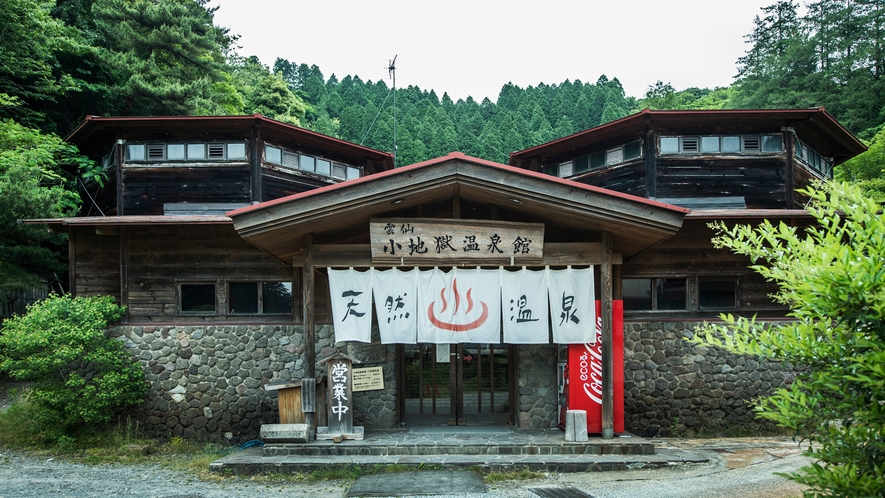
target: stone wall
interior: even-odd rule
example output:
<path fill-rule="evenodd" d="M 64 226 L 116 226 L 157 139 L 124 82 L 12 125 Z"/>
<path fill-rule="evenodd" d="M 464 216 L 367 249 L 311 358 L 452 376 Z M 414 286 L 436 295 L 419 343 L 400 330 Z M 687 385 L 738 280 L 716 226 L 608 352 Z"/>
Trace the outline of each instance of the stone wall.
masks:
<path fill-rule="evenodd" d="M 180 436 L 199 440 L 227 440 L 233 444 L 258 437 L 261 424 L 279 422 L 277 392 L 263 390 L 265 384 L 300 380 L 304 375 L 302 329 L 301 325 L 186 325 L 158 326 L 120 326 L 111 330 L 143 364 L 150 388 L 145 404 L 129 413 L 146 435 L 158 437 Z M 795 376 L 791 366 L 745 356 L 738 356 L 689 343 L 696 323 L 627 322 L 624 330 L 625 362 L 625 427 L 628 432 L 644 436 L 696 433 L 725 434 L 753 433 L 766 425 L 754 418 L 747 401 L 790 383 Z M 383 366 L 385 389 L 354 393 L 354 421 L 369 429 L 390 429 L 398 424 L 396 405 L 396 345 L 382 345 L 374 329 L 372 343 L 335 343 L 331 324 L 316 326 L 316 353 L 319 361 L 339 350 L 361 362 L 360 366 Z M 554 345 L 521 345 L 517 347 L 517 426 L 525 428 L 555 428 L 558 397 Z M 317 376 L 325 375 L 323 365 L 318 365 Z"/>
<path fill-rule="evenodd" d="M 549 428 L 554 427 L 559 423 L 556 419 L 558 399 L 556 357 L 556 347 L 552 345 L 518 345 L 517 349 L 518 363 L 517 375 L 518 393 L 519 398 L 518 403 L 517 423 L 520 428 Z"/>
<path fill-rule="evenodd" d="M 774 427 L 769 423 L 757 420 L 748 404 L 753 399 L 790 384 L 796 375 L 791 365 L 743 355 L 734 355 L 715 348 L 708 348 L 690 343 L 697 323 L 628 323 L 624 329 L 625 365 L 625 430 L 640 436 L 702 434 L 735 435 L 756 433 Z"/>
<path fill-rule="evenodd" d="M 264 384 L 301 380 L 305 373 L 302 325 L 198 325 L 189 324 L 168 326 L 117 326 L 110 333 L 119 338 L 143 365 L 149 389 L 144 405 L 127 413 L 146 435 L 157 437 L 181 436 L 190 439 L 241 442 L 256 438 L 263 423 L 279 423 L 278 397 L 275 391 L 264 391 Z M 374 349 L 354 345 L 334 344 L 332 325 L 316 326 L 316 358 L 321 361 L 339 349 L 361 361 L 365 366 L 381 364 L 384 368 L 385 390 L 354 393 L 354 419 L 358 425 L 376 428 L 392 428 L 396 423 L 395 347 L 376 344 Z M 319 377 L 326 373 L 321 364 L 316 370 Z"/>

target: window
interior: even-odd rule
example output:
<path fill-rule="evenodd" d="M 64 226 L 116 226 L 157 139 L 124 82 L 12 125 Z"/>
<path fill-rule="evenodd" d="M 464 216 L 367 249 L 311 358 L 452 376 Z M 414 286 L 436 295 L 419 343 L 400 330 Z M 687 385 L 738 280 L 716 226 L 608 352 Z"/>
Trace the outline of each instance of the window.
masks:
<path fill-rule="evenodd" d="M 327 176 L 331 176 L 331 162 L 329 161 L 317 158 L 316 163 L 316 173 L 322 175 Z"/>
<path fill-rule="evenodd" d="M 201 161 L 210 160 L 214 161 L 237 160 L 246 160 L 246 142 L 232 142 L 230 143 L 168 143 L 126 144 L 126 160 L 132 162 L 156 162 L 179 161 Z"/>
<path fill-rule="evenodd" d="M 749 135 L 727 136 L 660 136 L 660 155 L 675 154 L 695 154 L 699 153 L 708 154 L 730 154 L 779 153 L 783 152 L 783 138 L 779 133 L 772 135 Z"/>
<path fill-rule="evenodd" d="M 698 286 L 699 305 L 700 309 L 737 309 L 738 305 L 737 296 L 737 280 L 733 279 L 699 279 Z"/>
<path fill-rule="evenodd" d="M 302 154 L 299 157 L 299 169 L 303 171 L 315 172 L 315 157 Z"/>
<path fill-rule="evenodd" d="M 191 160 L 206 160 L 206 144 L 200 143 L 195 144 L 187 144 L 187 158 Z"/>
<path fill-rule="evenodd" d="M 781 135 L 766 135 L 762 137 L 762 152 L 781 152 L 783 149 L 783 144 L 782 146 L 783 139 Z"/>
<path fill-rule="evenodd" d="M 182 283 L 179 288 L 180 300 L 180 306 L 179 308 L 182 313 L 216 313 L 215 283 L 200 283 L 186 284 Z"/>
<path fill-rule="evenodd" d="M 143 161 L 146 159 L 145 148 L 145 144 L 131 144 L 126 146 L 126 157 L 127 161 Z"/>
<path fill-rule="evenodd" d="M 227 160 L 246 160 L 246 143 L 227 143 Z"/>
<path fill-rule="evenodd" d="M 720 136 L 706 136 L 701 138 L 700 145 L 700 153 L 716 153 L 720 152 Z"/>
<path fill-rule="evenodd" d="M 640 311 L 687 310 L 687 278 L 632 278 L 622 280 L 622 298 L 624 302 L 624 309 L 631 311 Z"/>
<path fill-rule="evenodd" d="M 292 151 L 269 145 L 265 145 L 264 162 L 278 165 L 291 170 L 312 173 L 341 180 L 349 180 L 359 178 L 363 175 L 360 168 L 351 166 L 308 154 Z"/>
<path fill-rule="evenodd" d="M 721 139 L 721 152 L 726 153 L 741 153 L 740 145 L 741 141 L 739 136 L 722 136 Z"/>
<path fill-rule="evenodd" d="M 618 164 L 643 157 L 642 156 L 642 143 L 640 139 L 627 144 L 607 149 L 576 157 L 572 160 L 557 164 L 545 165 L 543 171 L 547 174 L 564 178 L 595 169 Z"/>
<path fill-rule="evenodd" d="M 281 149 L 275 147 L 269 146 L 265 146 L 265 161 L 268 162 L 278 164 L 282 164 L 282 153 Z"/>
<path fill-rule="evenodd" d="M 797 139 L 794 149 L 794 153 L 795 157 L 801 160 L 805 164 L 829 178 L 833 177 L 832 176 L 833 159 L 825 157 L 818 153 L 802 142 Z"/>
<path fill-rule="evenodd" d="M 228 287 L 228 300 L 229 306 L 228 313 L 233 314 L 292 314 L 292 282 L 229 282 Z"/>
<path fill-rule="evenodd" d="M 167 159 L 171 161 L 178 160 L 186 160 L 185 148 L 185 144 L 167 144 Z"/>
<path fill-rule="evenodd" d="M 298 154 L 293 153 L 288 151 L 282 151 L 282 160 L 281 164 L 285 167 L 296 170 L 299 169 L 299 163 Z"/>

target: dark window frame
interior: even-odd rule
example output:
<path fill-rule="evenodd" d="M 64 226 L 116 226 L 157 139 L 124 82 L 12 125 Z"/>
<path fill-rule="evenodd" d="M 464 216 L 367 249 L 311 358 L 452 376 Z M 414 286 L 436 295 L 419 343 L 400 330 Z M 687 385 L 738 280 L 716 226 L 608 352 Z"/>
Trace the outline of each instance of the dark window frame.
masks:
<path fill-rule="evenodd" d="M 257 315 L 270 316 L 292 316 L 295 308 L 294 289 L 294 282 L 291 280 L 271 280 L 230 280 L 225 282 L 225 289 L 227 301 L 227 306 L 226 315 L 233 316 L 253 316 Z M 233 302 L 231 291 L 231 285 L 253 284 L 256 286 L 257 302 L 257 312 L 235 312 L 230 309 Z M 277 283 L 288 284 L 291 297 L 289 303 L 290 309 L 286 312 L 266 312 L 265 309 L 266 302 L 265 297 L 265 284 L 275 284 Z"/>
<path fill-rule="evenodd" d="M 185 281 L 178 281 L 176 286 L 178 311 L 180 315 L 195 316 L 217 316 L 219 304 L 218 299 L 218 282 L 213 280 L 187 280 Z M 213 299 L 213 310 L 185 309 L 185 291 L 184 287 L 197 287 L 199 286 L 211 286 L 213 289 L 212 293 Z"/>
<path fill-rule="evenodd" d="M 625 276 L 621 278 L 623 290 L 623 281 L 628 280 L 648 280 L 650 289 L 651 309 L 628 309 L 626 306 L 626 298 L 624 311 L 632 313 L 683 313 L 691 311 L 690 295 L 691 277 L 683 275 L 674 275 L 670 276 L 658 275 L 656 276 Z M 684 293 L 684 307 L 677 309 L 659 309 L 658 281 L 666 281 L 664 280 L 683 281 Z"/>

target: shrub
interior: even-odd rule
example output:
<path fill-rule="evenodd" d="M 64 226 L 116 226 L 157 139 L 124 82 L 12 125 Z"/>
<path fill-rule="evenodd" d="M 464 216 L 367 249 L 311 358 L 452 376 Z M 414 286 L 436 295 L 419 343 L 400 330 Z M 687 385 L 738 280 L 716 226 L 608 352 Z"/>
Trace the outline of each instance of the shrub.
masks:
<path fill-rule="evenodd" d="M 105 328 L 119 319 L 124 311 L 110 296 L 88 297 L 54 296 L 29 306 L 26 314 L 8 319 L 0 332 L 0 371 L 6 371 L 14 379 L 32 381 L 32 385 L 25 395 L 34 410 L 35 431 L 52 434 L 55 440 L 85 425 L 109 421 L 120 408 L 142 402 L 147 389 L 142 368 L 125 350 L 122 343 L 106 335 Z"/>
<path fill-rule="evenodd" d="M 782 223 L 778 227 L 766 222 L 756 227 L 715 225 L 719 234 L 714 243 L 750 257 L 757 272 L 780 285 L 775 300 L 790 306 L 794 322 L 765 325 L 753 319 L 722 316 L 724 324 L 706 325 L 700 332 L 704 342 L 739 353 L 768 357 L 804 366 L 790 387 L 777 390 L 772 396 L 759 400 L 756 409 L 759 416 L 773 421 L 811 443 L 807 453 L 815 462 L 788 477 L 811 487 L 806 496 L 885 496 L 885 375 L 885 217 L 879 204 L 863 197 L 859 188 L 832 184 L 818 191 L 805 191 L 813 200 L 810 211 L 818 223 L 803 234 Z"/>

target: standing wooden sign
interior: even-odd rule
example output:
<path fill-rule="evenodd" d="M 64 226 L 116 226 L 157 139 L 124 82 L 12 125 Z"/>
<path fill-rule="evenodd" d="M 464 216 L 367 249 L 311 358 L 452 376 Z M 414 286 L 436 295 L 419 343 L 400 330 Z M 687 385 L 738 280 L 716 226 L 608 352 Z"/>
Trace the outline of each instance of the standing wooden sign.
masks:
<path fill-rule="evenodd" d="M 370 220 L 371 247 L 373 262 L 431 262 L 442 263 L 507 261 L 511 260 L 525 263 L 540 260 L 543 256 L 544 224 L 477 220 L 422 218 L 388 218 Z"/>
<path fill-rule="evenodd" d="M 329 362 L 328 367 L 329 390 L 328 395 L 328 434 L 348 434 L 353 432 L 352 393 L 352 363 L 349 358 L 342 355 Z"/>

